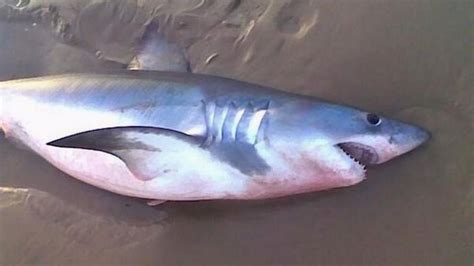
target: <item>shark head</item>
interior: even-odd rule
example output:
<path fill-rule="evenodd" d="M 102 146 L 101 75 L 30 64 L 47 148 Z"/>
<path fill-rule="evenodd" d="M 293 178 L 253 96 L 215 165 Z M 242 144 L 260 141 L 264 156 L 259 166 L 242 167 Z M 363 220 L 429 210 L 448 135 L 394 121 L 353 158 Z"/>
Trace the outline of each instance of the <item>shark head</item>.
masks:
<path fill-rule="evenodd" d="M 365 178 L 367 165 L 374 165 L 383 163 L 412 150 L 424 143 L 430 138 L 430 133 L 424 129 L 420 127 L 354 108 L 327 103 L 311 103 L 286 106 L 284 111 L 270 125 L 273 132 L 280 132 L 278 138 L 283 141 L 277 141 L 276 145 L 282 144 L 280 150 L 299 150 L 307 161 L 306 165 L 314 164 L 330 170 L 332 180 L 351 180 L 356 183 Z"/>
<path fill-rule="evenodd" d="M 355 110 L 352 110 L 353 114 L 351 118 L 340 129 L 345 132 L 338 132 L 338 134 L 333 136 L 334 143 L 338 147 L 352 159 L 365 165 L 381 164 L 416 148 L 431 138 L 430 133 L 424 129 L 420 127 L 395 120 L 372 113 Z"/>

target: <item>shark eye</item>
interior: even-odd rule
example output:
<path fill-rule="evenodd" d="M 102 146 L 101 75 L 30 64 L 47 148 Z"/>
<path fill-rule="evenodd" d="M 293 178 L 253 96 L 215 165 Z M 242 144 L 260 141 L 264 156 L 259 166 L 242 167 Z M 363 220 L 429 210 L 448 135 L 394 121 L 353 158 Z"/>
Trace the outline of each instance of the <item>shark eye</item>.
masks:
<path fill-rule="evenodd" d="M 369 113 L 368 113 L 366 117 L 367 121 L 370 125 L 376 126 L 380 125 L 381 121 L 381 118 L 375 114 Z"/>

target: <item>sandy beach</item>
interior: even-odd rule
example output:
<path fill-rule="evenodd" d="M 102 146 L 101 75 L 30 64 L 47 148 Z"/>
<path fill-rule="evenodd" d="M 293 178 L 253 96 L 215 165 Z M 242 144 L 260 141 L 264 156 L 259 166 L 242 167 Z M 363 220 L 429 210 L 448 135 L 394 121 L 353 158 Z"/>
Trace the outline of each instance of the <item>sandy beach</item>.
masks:
<path fill-rule="evenodd" d="M 61 172 L 33 153 L 0 137 L 0 265 L 431 265 L 474 265 L 474 259 L 474 105 L 474 1 L 393 1 L 219 0 L 193 0 L 173 1 L 157 0 L 121 1 L 73 0 L 0 0 L 0 80 L 63 73 L 123 69 L 132 58 L 149 22 L 155 21 L 166 40 L 180 45 L 184 49 L 192 71 L 234 78 L 357 107 L 423 126 L 433 134 L 432 140 L 421 148 L 386 164 L 370 168 L 367 181 L 353 187 L 270 200 L 242 201 L 169 202 L 155 207 L 147 206 L 145 201 L 113 194 L 83 183 Z"/>

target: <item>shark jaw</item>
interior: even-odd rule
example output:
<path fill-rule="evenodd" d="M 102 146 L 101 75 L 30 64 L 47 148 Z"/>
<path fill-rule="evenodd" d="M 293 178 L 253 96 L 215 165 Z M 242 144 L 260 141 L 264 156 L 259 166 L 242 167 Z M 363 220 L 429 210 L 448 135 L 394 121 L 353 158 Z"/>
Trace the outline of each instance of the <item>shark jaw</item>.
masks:
<path fill-rule="evenodd" d="M 355 142 L 346 142 L 337 144 L 337 147 L 341 149 L 348 157 L 357 163 L 365 168 L 368 165 L 372 165 L 378 163 L 378 155 L 374 148 L 370 147 L 370 146 Z"/>
<path fill-rule="evenodd" d="M 349 163 L 353 168 L 357 169 L 356 171 L 360 177 L 365 178 L 367 170 L 367 166 L 377 164 L 378 160 L 378 155 L 375 149 L 367 145 L 355 142 L 342 142 L 344 143 L 339 143 L 334 146 L 346 163 Z"/>

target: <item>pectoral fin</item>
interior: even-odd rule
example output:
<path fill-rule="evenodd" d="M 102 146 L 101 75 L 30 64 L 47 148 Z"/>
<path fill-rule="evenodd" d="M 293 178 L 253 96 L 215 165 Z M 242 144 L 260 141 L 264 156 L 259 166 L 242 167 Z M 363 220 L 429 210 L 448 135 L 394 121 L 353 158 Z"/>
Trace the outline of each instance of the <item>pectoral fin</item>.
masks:
<path fill-rule="evenodd" d="M 164 157 L 169 158 L 174 155 L 179 156 L 178 153 L 188 146 L 193 146 L 197 147 L 202 143 L 200 139 L 183 133 L 167 129 L 147 127 L 117 127 L 113 128 L 100 129 L 84 132 L 62 138 L 48 143 L 51 146 L 66 148 L 73 148 L 93 150 L 105 152 L 113 155 L 121 159 L 136 178 L 144 181 L 153 179 L 168 171 L 167 166 L 167 161 Z M 162 157 L 161 154 L 167 154 Z"/>

